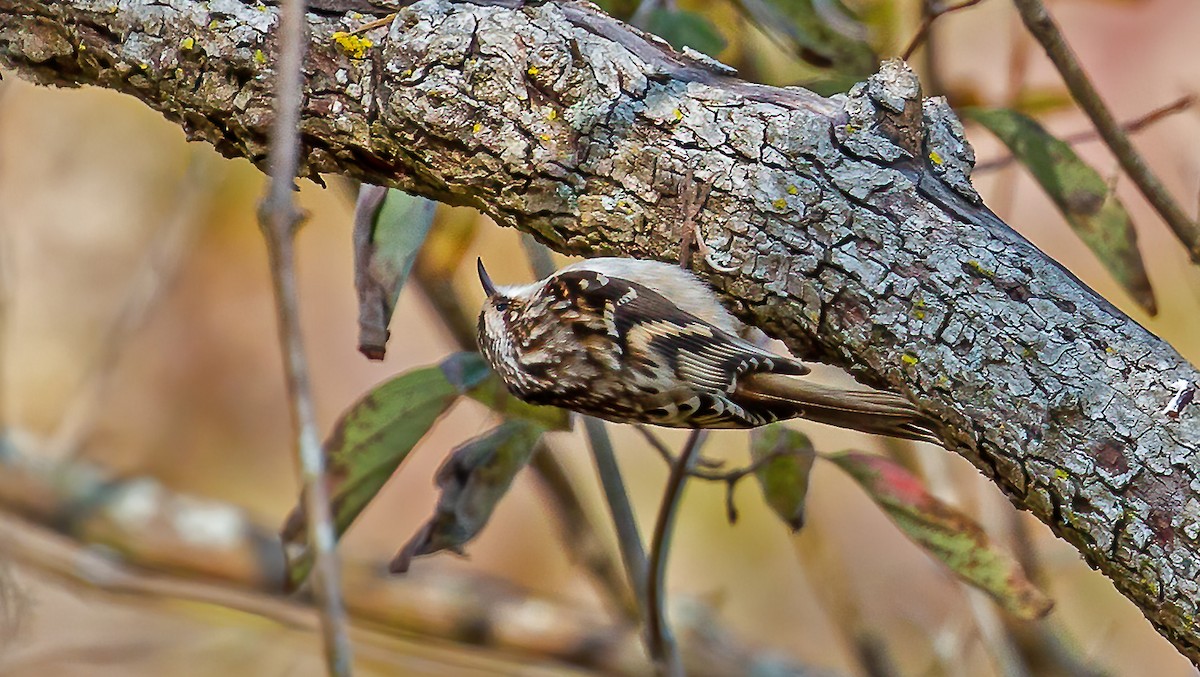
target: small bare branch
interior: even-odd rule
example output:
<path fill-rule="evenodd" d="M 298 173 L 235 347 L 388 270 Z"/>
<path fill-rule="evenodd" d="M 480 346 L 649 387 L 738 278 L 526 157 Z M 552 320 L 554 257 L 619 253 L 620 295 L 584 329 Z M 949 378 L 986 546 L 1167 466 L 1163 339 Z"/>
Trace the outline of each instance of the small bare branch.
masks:
<path fill-rule="evenodd" d="M 300 332 L 294 262 L 294 236 L 304 217 L 294 202 L 294 180 L 298 170 L 300 147 L 299 124 L 302 95 L 302 64 L 307 41 L 305 22 L 306 0 L 284 0 L 279 24 L 281 53 L 278 58 L 275 111 L 270 148 L 271 178 L 266 195 L 259 208 L 259 222 L 265 237 L 276 300 L 280 338 L 297 449 L 297 465 L 307 516 L 308 537 L 314 553 L 313 586 L 320 614 L 328 674 L 340 677 L 348 677 L 352 672 L 352 659 L 346 616 L 340 589 L 340 575 L 336 552 L 336 541 L 325 480 L 324 459 L 317 430 L 306 359 Z"/>
<path fill-rule="evenodd" d="M 127 348 L 129 339 L 144 323 L 158 305 L 176 275 L 194 237 L 205 201 L 212 192 L 214 179 L 211 160 L 195 152 L 173 203 L 172 212 L 156 231 L 146 250 L 142 261 L 130 280 L 120 307 L 85 368 L 81 384 L 68 404 L 48 445 L 47 453 L 58 459 L 73 457 L 83 449 L 99 417 L 106 392 L 122 352 Z"/>
<path fill-rule="evenodd" d="M 1133 146 L 1085 73 L 1059 28 L 1047 12 L 1041 0 L 1013 0 L 1023 21 L 1031 34 L 1041 45 L 1058 70 L 1073 98 L 1092 121 L 1101 137 L 1146 199 L 1185 246 L 1194 262 L 1200 264 L 1200 225 L 1186 214 Z"/>
<path fill-rule="evenodd" d="M 708 435 L 706 430 L 693 430 L 687 440 L 678 460 L 673 464 L 656 522 L 651 545 L 649 566 L 651 573 L 647 586 L 646 603 L 648 614 L 646 626 L 647 640 L 651 656 L 662 675 L 669 677 L 684 677 L 683 665 L 679 650 L 666 619 L 665 598 L 666 567 L 674 521 L 682 495 L 684 485 L 694 460 Z"/>
<path fill-rule="evenodd" d="M 926 39 L 933 23 L 943 15 L 971 7 L 980 3 L 983 0 L 965 0 L 961 2 L 947 6 L 934 7 L 927 3 L 927 8 L 920 27 L 906 48 L 901 54 L 901 58 L 907 61 Z"/>

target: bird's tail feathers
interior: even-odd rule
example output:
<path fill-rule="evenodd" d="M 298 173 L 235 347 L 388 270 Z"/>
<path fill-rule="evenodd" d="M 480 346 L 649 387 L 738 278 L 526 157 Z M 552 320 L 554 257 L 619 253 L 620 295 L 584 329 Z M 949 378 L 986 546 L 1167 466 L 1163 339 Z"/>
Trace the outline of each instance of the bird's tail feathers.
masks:
<path fill-rule="evenodd" d="M 907 400 L 898 395 L 884 391 L 848 389 L 817 384 L 808 379 L 770 373 L 761 373 L 743 377 L 738 384 L 737 396 L 776 406 L 781 413 L 789 414 L 780 418 L 798 417 L 863 432 L 943 445 L 933 431 L 932 421 Z"/>

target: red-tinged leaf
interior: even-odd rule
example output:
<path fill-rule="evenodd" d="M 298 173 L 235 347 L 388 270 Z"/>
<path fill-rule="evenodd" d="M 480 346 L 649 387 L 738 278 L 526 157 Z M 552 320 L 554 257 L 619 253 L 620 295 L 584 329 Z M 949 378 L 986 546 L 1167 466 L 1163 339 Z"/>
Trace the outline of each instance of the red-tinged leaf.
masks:
<path fill-rule="evenodd" d="M 1137 235 L 1127 211 L 1101 175 L 1080 159 L 1070 145 L 1050 134 L 1030 117 L 1009 109 L 987 109 L 973 108 L 962 110 L 963 116 L 980 123 L 1000 139 L 1027 169 L 1054 203 L 1071 227 L 1114 277 L 1150 315 L 1157 314 L 1157 304 L 1137 243 Z"/>
<path fill-rule="evenodd" d="M 414 557 L 446 550 L 462 554 L 462 548 L 484 528 L 498 503 L 508 491 L 515 476 L 528 462 L 544 429 L 535 423 L 522 420 L 512 420 L 462 445 L 454 451 L 438 471 L 436 481 L 442 492 L 434 515 L 401 550 L 392 561 L 389 569 L 396 574 L 407 571 Z"/>
<path fill-rule="evenodd" d="M 815 450 L 806 435 L 781 423 L 776 423 L 751 430 L 751 456 L 754 463 L 759 464 L 754 473 L 769 507 L 794 531 L 798 531 L 804 524 L 804 508 L 811 470 L 815 457 Z"/>
<path fill-rule="evenodd" d="M 459 396 L 480 384 L 490 373 L 481 357 L 473 353 L 459 353 L 448 358 L 439 365 L 407 372 L 375 388 L 353 405 L 341 416 L 323 447 L 326 461 L 331 510 L 337 535 L 341 535 L 379 491 L 423 436 Z M 300 504 L 289 515 L 280 533 L 288 553 L 289 582 L 292 589 L 304 581 L 311 567 L 311 552 L 308 547 L 306 517 Z"/>
<path fill-rule="evenodd" d="M 397 190 L 362 183 L 356 206 L 353 233 L 355 257 L 355 285 L 359 302 L 359 350 L 370 359 L 383 360 L 389 335 L 388 326 L 399 294 L 432 225 L 436 202 Z"/>
<path fill-rule="evenodd" d="M 1014 559 L 991 544 L 982 528 L 973 520 L 930 495 L 919 480 L 900 465 L 886 458 L 855 452 L 845 452 L 829 456 L 830 460 L 856 480 L 907 536 L 949 568 L 967 583 L 984 591 L 1015 616 L 1026 619 L 1040 618 L 1050 611 L 1053 603 L 1028 580 Z"/>

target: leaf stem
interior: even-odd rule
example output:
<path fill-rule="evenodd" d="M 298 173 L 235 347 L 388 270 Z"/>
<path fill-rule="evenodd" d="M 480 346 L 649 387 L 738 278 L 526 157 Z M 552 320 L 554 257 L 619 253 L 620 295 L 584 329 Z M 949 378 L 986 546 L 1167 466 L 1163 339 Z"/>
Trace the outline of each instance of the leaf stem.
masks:
<path fill-rule="evenodd" d="M 667 485 L 655 525 L 650 552 L 650 566 L 651 574 L 647 588 L 646 603 L 649 614 L 647 621 L 647 643 L 652 658 L 658 666 L 660 673 L 669 677 L 682 677 L 684 673 L 681 655 L 667 622 L 665 610 L 665 580 L 667 559 L 674 522 L 684 487 L 692 465 L 707 435 L 707 430 L 696 429 L 691 432 L 677 460 L 672 466 Z"/>

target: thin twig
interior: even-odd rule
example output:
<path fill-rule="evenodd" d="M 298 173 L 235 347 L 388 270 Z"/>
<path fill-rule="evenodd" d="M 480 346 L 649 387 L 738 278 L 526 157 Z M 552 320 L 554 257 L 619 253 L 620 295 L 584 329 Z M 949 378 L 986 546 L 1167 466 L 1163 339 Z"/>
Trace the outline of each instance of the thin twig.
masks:
<path fill-rule="evenodd" d="M 605 424 L 601 420 L 591 417 L 583 417 L 585 431 L 617 536 L 619 550 L 628 577 L 637 599 L 646 606 L 640 610 L 642 618 L 649 618 L 654 612 L 644 603 L 648 598 L 649 565 L 643 543 Z"/>
<path fill-rule="evenodd" d="M 1193 262 L 1200 263 L 1200 224 L 1190 218 L 1183 209 L 1171 196 L 1134 147 L 1087 77 L 1059 29 L 1047 12 L 1041 0 L 1013 0 L 1023 21 L 1031 34 L 1042 46 L 1058 70 L 1074 100 L 1092 121 L 1101 136 L 1123 168 L 1144 196 L 1188 250 Z"/>
<path fill-rule="evenodd" d="M 550 249 L 536 240 L 532 235 L 526 232 L 520 232 L 520 240 L 530 266 L 535 276 L 540 279 L 550 276 L 556 272 L 556 266 Z"/>
<path fill-rule="evenodd" d="M 667 622 L 665 604 L 665 585 L 666 567 L 674 521 L 686 481 L 693 462 L 707 436 L 707 430 L 696 429 L 691 432 L 677 461 L 673 464 L 656 521 L 650 552 L 650 576 L 647 589 L 646 604 L 649 614 L 647 621 L 647 645 L 660 673 L 669 677 L 683 677 L 684 671 L 679 650 Z"/>
<path fill-rule="evenodd" d="M 926 4 L 926 11 L 921 24 L 917 32 L 901 55 L 901 59 L 907 61 L 925 40 L 934 22 L 943 15 L 971 7 L 978 4 L 984 0 L 964 0 L 956 4 L 945 7 L 933 8 L 930 4 Z"/>
<path fill-rule="evenodd" d="M 689 476 L 703 480 L 717 482 L 735 482 L 746 476 L 755 472 L 769 462 L 781 456 L 791 455 L 789 451 L 773 451 L 745 466 L 728 471 L 718 472 L 714 469 L 721 467 L 722 462 L 698 457 L 693 462 L 693 466 L 688 472 Z M 634 427 L 642 435 L 668 464 L 673 465 L 677 460 L 661 440 L 644 426 L 638 425 Z M 697 468 L 696 465 L 705 465 L 708 469 Z"/>
<path fill-rule="evenodd" d="M 295 204 L 293 194 L 300 153 L 299 122 L 302 99 L 302 66 L 306 44 L 305 0 L 284 0 L 279 25 L 280 47 L 277 72 L 275 116 L 270 143 L 271 180 L 265 197 L 259 208 L 259 221 L 265 237 L 276 300 L 280 338 L 297 450 L 297 465 L 308 521 L 308 537 L 314 551 L 313 586 L 320 617 L 328 674 L 340 677 L 352 674 L 352 659 L 346 615 L 341 595 L 335 536 L 325 479 L 324 459 L 317 430 L 306 359 L 300 331 L 294 263 L 294 237 L 303 215 Z"/>
<path fill-rule="evenodd" d="M 1153 124 L 1170 116 L 1188 110 L 1195 102 L 1195 97 L 1189 94 L 1134 119 L 1121 123 L 1120 128 L 1127 133 L 1138 133 Z M 1097 129 L 1088 129 L 1065 136 L 1060 139 L 1070 145 L 1075 145 L 1095 141 L 1102 140 Z M 975 173 L 997 170 L 1006 167 L 1016 160 L 1012 153 L 1003 156 L 977 164 L 974 169 Z"/>
<path fill-rule="evenodd" d="M 394 20 L 397 14 L 393 13 L 381 18 L 370 22 L 354 29 L 348 32 L 349 35 L 356 35 L 378 28 L 388 26 Z"/>
<path fill-rule="evenodd" d="M 767 464 L 782 456 L 789 456 L 791 452 L 784 450 L 776 450 L 769 453 L 747 465 L 728 471 L 718 472 L 714 469 L 721 466 L 721 462 L 698 457 L 692 462 L 693 466 L 688 471 L 688 476 L 701 480 L 724 483 L 726 487 L 726 513 L 730 524 L 736 523 L 738 516 L 734 495 L 737 484 L 745 477 L 754 473 Z M 644 426 L 635 424 L 635 428 L 668 465 L 674 466 L 678 461 L 661 440 Z M 707 464 L 709 469 L 694 467 Z"/>
<path fill-rule="evenodd" d="M 279 551 L 276 536 L 236 506 L 193 495 L 179 494 L 146 476 L 118 477 L 109 469 L 83 460 L 47 464 L 34 437 L 18 434 L 0 440 L 0 542 L 4 559 L 36 573 L 61 573 L 87 588 L 167 598 L 179 597 L 254 613 L 288 623 L 267 600 L 305 611 L 305 629 L 319 629 L 313 598 L 282 597 L 283 562 L 268 555 Z M 637 639 L 636 619 L 589 611 L 534 596 L 529 591 L 484 575 L 423 569 L 400 578 L 384 576 L 378 562 L 347 560 L 343 563 L 344 587 L 357 657 L 370 663 L 371 639 L 377 636 L 396 652 L 395 638 L 408 638 L 414 647 L 431 640 L 461 654 L 463 642 L 525 657 L 526 662 L 543 658 L 606 674 L 631 670 L 628 649 Z M 708 667 L 704 674 L 752 673 L 759 663 L 778 673 L 782 665 L 730 636 L 701 606 L 690 611 L 684 629 L 707 640 L 688 645 L 688 662 Z M 59 542 L 48 562 L 27 554 L 25 533 Z M 121 584 L 127 576 L 107 574 L 115 566 L 138 582 L 157 577 L 164 585 L 128 588 Z M 0 674 L 10 667 L 17 645 L 4 646 L 5 635 L 0 634 Z M 611 552 L 588 523 L 579 531 L 603 556 Z M 229 539 L 195 538 L 205 525 L 217 525 Z M 128 511 L 130 497 L 157 517 L 147 523 L 145 510 Z M 616 580 L 628 592 L 619 563 L 611 561 Z M 786 674 L 809 674 L 800 666 L 791 666 Z M 0 594 L 0 625 L 5 603 L 20 611 Z M 261 598 L 257 600 L 240 597 L 238 591 Z"/>
<path fill-rule="evenodd" d="M 559 521 L 560 532 L 569 554 L 591 577 L 614 611 L 630 623 L 638 623 L 642 615 L 640 607 L 644 598 L 635 591 L 631 572 L 622 570 L 607 544 L 599 538 L 594 524 L 581 503 L 568 474 L 543 439 L 531 460 L 531 468 L 552 502 Z M 641 556 L 645 572 L 645 553 Z"/>
<path fill-rule="evenodd" d="M 47 446 L 47 453 L 58 459 L 73 458 L 84 448 L 87 439 L 94 429 L 104 402 L 104 398 L 122 351 L 128 347 L 129 339 L 144 323 L 163 298 L 194 238 L 205 203 L 211 193 L 215 177 L 210 158 L 195 152 L 174 200 L 170 215 L 157 229 L 128 285 L 121 305 L 86 367 L 80 385 L 66 408 Z"/>

